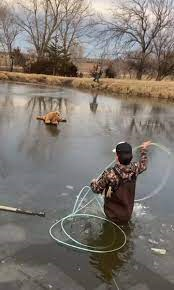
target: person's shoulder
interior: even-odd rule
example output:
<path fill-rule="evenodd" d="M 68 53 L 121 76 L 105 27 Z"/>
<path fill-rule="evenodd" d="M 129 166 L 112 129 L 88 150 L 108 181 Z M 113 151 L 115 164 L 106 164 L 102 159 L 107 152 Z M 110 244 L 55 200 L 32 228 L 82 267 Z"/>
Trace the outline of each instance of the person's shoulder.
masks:
<path fill-rule="evenodd" d="M 115 178 L 117 174 L 116 175 L 116 170 L 114 170 L 114 167 L 110 167 L 108 168 L 104 171 L 105 173 L 105 177 L 106 175 L 108 179 L 110 179 Z"/>
<path fill-rule="evenodd" d="M 138 174 L 139 169 L 140 165 L 140 163 L 138 162 L 131 162 L 131 168 L 133 173 L 137 176 Z"/>
<path fill-rule="evenodd" d="M 113 167 L 111 167 L 106 170 L 108 170 L 107 173 L 107 179 L 111 185 L 113 183 L 115 184 L 116 181 L 118 184 L 119 178 L 119 174 L 116 169 L 116 165 Z"/>
<path fill-rule="evenodd" d="M 103 172 L 110 173 L 114 172 L 114 171 L 113 167 L 110 167 L 104 170 L 106 171 Z"/>
<path fill-rule="evenodd" d="M 130 166 L 133 171 L 137 169 L 139 166 L 139 162 L 131 162 Z"/>

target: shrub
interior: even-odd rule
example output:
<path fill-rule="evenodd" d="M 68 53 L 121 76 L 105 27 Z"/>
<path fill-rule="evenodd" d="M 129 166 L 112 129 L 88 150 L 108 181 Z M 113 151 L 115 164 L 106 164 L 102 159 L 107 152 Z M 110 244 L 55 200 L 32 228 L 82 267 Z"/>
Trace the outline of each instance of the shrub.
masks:
<path fill-rule="evenodd" d="M 55 61 L 51 60 L 44 58 L 46 59 L 41 59 L 31 64 L 27 68 L 25 71 L 25 72 L 32 73 L 43 74 L 52 75 L 56 75 L 72 77 L 76 77 L 78 69 L 77 68 L 71 61 L 66 61 L 62 59 L 61 58 L 59 62 L 53 62 Z"/>
<path fill-rule="evenodd" d="M 106 68 L 105 72 L 105 76 L 108 78 L 115 78 L 116 74 L 112 66 L 110 66 Z"/>

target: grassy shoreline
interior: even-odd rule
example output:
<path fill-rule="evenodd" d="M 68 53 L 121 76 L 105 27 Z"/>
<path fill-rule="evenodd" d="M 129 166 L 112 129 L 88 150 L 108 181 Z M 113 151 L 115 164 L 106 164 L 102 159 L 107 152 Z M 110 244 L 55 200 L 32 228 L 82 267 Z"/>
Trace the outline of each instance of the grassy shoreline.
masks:
<path fill-rule="evenodd" d="M 0 81 L 7 81 L 29 83 L 38 84 L 42 84 L 50 86 L 67 86 L 72 88 L 90 90 L 97 90 L 102 93 L 106 93 L 113 94 L 143 98 L 161 99 L 170 101 L 174 101 L 174 81 L 160 81 L 162 82 L 153 81 L 141 80 L 143 81 L 133 80 L 107 79 L 101 79 L 99 84 L 93 82 L 93 80 L 89 78 L 73 78 L 54 76 L 42 75 L 36 74 L 32 74 L 4 72 L 0 72 Z"/>

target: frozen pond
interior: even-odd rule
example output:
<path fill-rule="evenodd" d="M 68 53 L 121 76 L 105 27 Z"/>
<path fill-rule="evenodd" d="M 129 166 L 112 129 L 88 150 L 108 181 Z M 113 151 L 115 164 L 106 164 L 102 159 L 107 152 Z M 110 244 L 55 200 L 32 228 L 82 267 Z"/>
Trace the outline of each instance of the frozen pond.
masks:
<path fill-rule="evenodd" d="M 66 88 L 55 88 L 17 84 L 0 83 L 0 188 L 1 204 L 12 206 L 47 211 L 46 219 L 0 212 L 0 256 L 1 260 L 0 269 L 0 289 L 60 289 L 69 290 L 94 289 L 103 290 L 107 289 L 134 290 L 170 290 L 174 289 L 174 224 L 173 166 L 171 167 L 174 149 L 174 105 L 140 100 L 121 99 L 114 97 L 82 92 Z M 128 241 L 125 247 L 116 253 L 104 254 L 86 253 L 61 246 L 51 239 L 48 231 L 53 222 L 70 213 L 78 193 L 84 185 L 89 185 L 91 179 L 97 175 L 114 157 L 112 150 L 118 142 L 125 140 L 131 143 L 134 147 L 149 139 L 168 148 L 169 152 L 154 146 L 149 150 L 149 169 L 138 179 L 136 199 L 141 199 L 154 192 L 154 197 L 145 200 L 136 204 L 132 221 L 130 228 L 125 229 Z M 46 126 L 41 122 L 36 120 L 36 116 L 51 110 L 60 110 L 63 116 L 67 119 L 67 123 L 62 123 L 58 128 Z M 99 243 L 112 238 L 104 226 L 103 231 L 95 243 Z M 163 248 L 168 251 L 165 256 L 154 255 L 150 248 Z M 134 158 L 138 157 L 137 151 Z"/>

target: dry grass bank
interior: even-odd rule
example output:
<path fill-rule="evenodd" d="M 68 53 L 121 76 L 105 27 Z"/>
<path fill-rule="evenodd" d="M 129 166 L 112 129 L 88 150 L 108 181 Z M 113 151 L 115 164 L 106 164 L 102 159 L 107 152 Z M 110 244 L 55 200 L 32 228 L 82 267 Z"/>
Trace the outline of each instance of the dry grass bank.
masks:
<path fill-rule="evenodd" d="M 170 100 L 174 100 L 174 81 L 163 81 L 159 82 L 155 81 L 148 81 L 144 80 L 140 81 L 134 80 L 127 80 L 105 79 L 101 79 L 99 84 L 93 82 L 93 80 L 89 78 L 73 78 L 53 76 L 42 75 L 34 74 L 14 73 L 6 72 L 0 72 L 0 81 L 9 81 L 42 84 L 54 86 L 68 86 L 73 88 L 84 89 L 95 89 L 97 88 L 100 92 L 104 93 L 108 93 L 120 95 L 141 97 L 156 98 Z"/>

